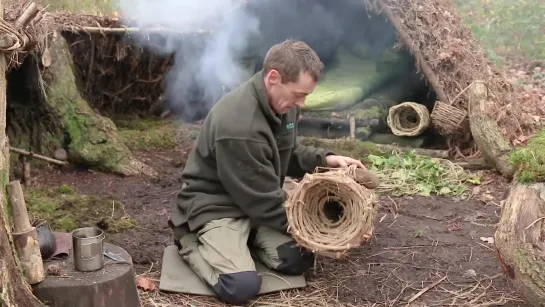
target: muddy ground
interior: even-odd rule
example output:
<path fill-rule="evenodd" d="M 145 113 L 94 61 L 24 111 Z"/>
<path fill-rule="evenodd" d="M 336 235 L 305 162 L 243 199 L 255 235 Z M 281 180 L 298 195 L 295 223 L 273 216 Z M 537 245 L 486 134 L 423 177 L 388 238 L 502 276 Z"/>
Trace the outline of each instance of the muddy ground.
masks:
<path fill-rule="evenodd" d="M 493 174 L 488 174 L 486 179 L 469 201 L 456 201 L 449 199 L 434 197 L 397 198 L 386 196 L 380 198 L 381 209 L 377 219 L 374 237 L 370 244 L 354 252 L 347 261 L 335 261 L 319 258 L 308 288 L 283 295 L 271 295 L 255 301 L 253 306 L 406 306 L 408 301 L 414 306 L 527 306 L 517 298 L 512 287 L 502 273 L 491 244 L 487 240 L 492 237 L 499 214 L 507 183 Z M 74 187 L 79 193 L 117 199 L 125 205 L 125 214 L 137 220 L 137 227 L 118 234 L 107 234 L 107 240 L 124 248 L 132 255 L 137 275 L 146 272 L 151 280 L 158 280 L 163 250 L 172 241 L 167 224 L 167 219 L 181 185 L 181 171 L 192 141 L 187 140 L 177 148 L 152 152 L 138 151 L 137 156 L 160 172 L 160 179 L 137 177 L 123 178 L 113 175 L 83 170 L 63 170 L 52 167 L 34 174 L 34 187 L 66 185 Z M 210 306 L 215 301 L 180 295 L 171 295 L 142 293 L 143 306 Z"/>

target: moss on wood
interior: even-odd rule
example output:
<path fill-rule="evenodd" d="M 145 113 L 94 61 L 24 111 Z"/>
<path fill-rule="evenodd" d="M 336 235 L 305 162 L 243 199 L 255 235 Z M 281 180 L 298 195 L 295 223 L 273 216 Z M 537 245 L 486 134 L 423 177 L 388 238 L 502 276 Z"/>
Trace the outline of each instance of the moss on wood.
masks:
<path fill-rule="evenodd" d="M 87 165 L 100 170 L 126 175 L 138 174 L 142 172 L 152 174 L 151 170 L 141 163 L 135 160 L 130 150 L 119 137 L 116 126 L 109 118 L 101 116 L 93 111 L 79 93 L 75 76 L 73 72 L 71 56 L 65 41 L 60 35 L 55 35 L 50 44 L 50 51 L 52 59 L 52 63 L 45 71 L 43 76 L 46 101 L 50 108 L 56 115 L 64 132 L 64 142 L 68 152 L 70 161 Z"/>
<path fill-rule="evenodd" d="M 510 164 L 514 166 L 516 170 L 516 177 L 519 181 L 524 183 L 537 182 L 541 182 L 545 181 L 545 128 L 529 140 L 527 146 L 518 148 L 516 149 L 510 154 L 509 159 Z"/>

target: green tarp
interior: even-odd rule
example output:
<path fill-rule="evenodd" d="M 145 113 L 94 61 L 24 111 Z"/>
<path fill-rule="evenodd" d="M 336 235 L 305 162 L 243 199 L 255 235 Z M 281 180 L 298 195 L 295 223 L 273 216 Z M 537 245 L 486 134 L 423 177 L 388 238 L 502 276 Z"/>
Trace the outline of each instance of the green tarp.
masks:
<path fill-rule="evenodd" d="M 393 79 L 407 73 L 411 60 L 405 53 L 388 49 L 384 51 L 377 57 L 373 57 L 367 56 L 367 50 L 365 44 L 359 44 L 350 48 L 340 47 L 337 53 L 336 60 L 326 71 L 312 94 L 308 96 L 303 111 L 331 111 L 347 109 L 368 97 L 378 88 Z"/>

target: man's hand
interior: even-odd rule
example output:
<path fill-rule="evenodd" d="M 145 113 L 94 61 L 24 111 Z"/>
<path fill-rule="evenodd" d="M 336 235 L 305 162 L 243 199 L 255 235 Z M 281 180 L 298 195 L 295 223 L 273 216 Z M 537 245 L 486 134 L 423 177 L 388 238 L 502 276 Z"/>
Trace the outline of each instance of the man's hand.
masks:
<path fill-rule="evenodd" d="M 334 168 L 338 168 L 347 167 L 351 165 L 356 165 L 356 166 L 361 168 L 366 169 L 362 162 L 358 160 L 349 157 L 336 155 L 328 155 L 330 156 L 326 156 L 326 163 L 328 167 Z"/>

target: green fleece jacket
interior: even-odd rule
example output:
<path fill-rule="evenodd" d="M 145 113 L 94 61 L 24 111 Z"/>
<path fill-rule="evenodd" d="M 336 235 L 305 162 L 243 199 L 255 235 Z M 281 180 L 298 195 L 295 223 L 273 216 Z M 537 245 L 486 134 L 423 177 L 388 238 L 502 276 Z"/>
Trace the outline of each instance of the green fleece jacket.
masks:
<path fill-rule="evenodd" d="M 287 196 L 282 187 L 286 176 L 299 177 L 314 170 L 317 166 L 325 166 L 325 156 L 333 153 L 317 148 L 300 145 L 296 137 L 298 108 L 278 117 L 270 107 L 266 93 L 262 72 L 258 72 L 249 80 L 222 98 L 210 111 L 203 123 L 194 147 L 189 155 L 182 176 L 184 184 L 179 194 L 176 206 L 169 219 L 173 227 L 188 226 L 190 231 L 196 231 L 211 219 L 248 217 L 253 225 L 264 225 L 283 232 L 287 231 L 287 216 L 283 205 Z"/>

